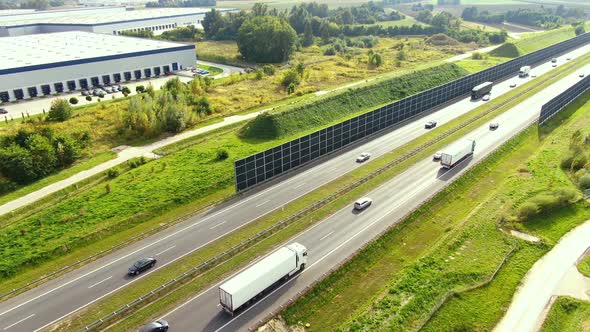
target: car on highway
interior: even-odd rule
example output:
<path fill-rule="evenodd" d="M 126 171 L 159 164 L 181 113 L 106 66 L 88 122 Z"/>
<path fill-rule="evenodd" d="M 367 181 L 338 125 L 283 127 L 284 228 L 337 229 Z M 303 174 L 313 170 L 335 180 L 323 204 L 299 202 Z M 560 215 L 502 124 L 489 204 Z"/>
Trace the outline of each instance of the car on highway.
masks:
<path fill-rule="evenodd" d="M 557 59 L 556 58 L 552 58 L 551 63 L 556 63 L 557 61 Z"/>
<path fill-rule="evenodd" d="M 364 197 L 359 199 L 354 203 L 354 209 L 357 210 L 362 210 L 368 207 L 372 204 L 372 199 L 368 197 Z"/>
<path fill-rule="evenodd" d="M 566 60 L 569 61 L 572 59 L 569 57 L 567 57 Z"/>
<path fill-rule="evenodd" d="M 361 153 L 356 159 L 357 160 L 355 161 L 360 163 L 365 161 L 371 158 L 371 154 L 367 152 L 363 152 L 365 153 Z"/>
<path fill-rule="evenodd" d="M 156 262 L 157 262 L 155 258 L 151 257 L 147 257 L 139 260 L 132 265 L 128 270 L 128 274 L 131 275 L 137 275 L 155 266 Z"/>
<path fill-rule="evenodd" d="M 536 78 L 538 76 L 535 74 L 531 74 L 529 75 L 533 78 Z"/>
<path fill-rule="evenodd" d="M 2 108 L 0 108 L 0 114 L 8 114 L 8 111 L 6 109 Z"/>
<path fill-rule="evenodd" d="M 557 64 L 554 63 L 552 66 L 553 67 L 557 67 Z"/>
<path fill-rule="evenodd" d="M 581 78 L 585 77 L 585 74 L 584 73 L 580 73 L 579 76 Z"/>
<path fill-rule="evenodd" d="M 516 82 L 511 82 L 513 83 L 510 83 L 509 87 L 510 85 L 510 88 L 513 88 L 517 86 Z"/>
<path fill-rule="evenodd" d="M 433 156 L 433 160 L 436 161 L 441 159 L 442 155 L 442 153 L 440 152 L 436 152 Z"/>
<path fill-rule="evenodd" d="M 485 101 L 489 101 L 491 96 L 489 95 L 491 94 L 487 94 L 483 96 L 482 100 Z"/>
<path fill-rule="evenodd" d="M 493 122 L 489 124 L 489 129 L 491 130 L 495 130 L 499 127 L 499 123 L 495 122 Z"/>
<path fill-rule="evenodd" d="M 167 321 L 163 320 L 160 319 L 145 326 L 141 328 L 138 332 L 164 332 L 168 331 L 169 327 L 169 325 Z"/>
<path fill-rule="evenodd" d="M 436 121 L 429 121 L 425 123 L 425 129 L 430 129 L 436 127 L 437 123 Z"/>

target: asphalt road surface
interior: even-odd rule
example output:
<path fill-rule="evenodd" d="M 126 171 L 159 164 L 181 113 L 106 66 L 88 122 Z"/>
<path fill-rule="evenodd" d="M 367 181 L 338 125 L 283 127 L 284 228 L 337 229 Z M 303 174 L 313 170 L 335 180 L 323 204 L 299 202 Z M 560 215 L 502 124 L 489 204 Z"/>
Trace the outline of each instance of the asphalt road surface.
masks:
<path fill-rule="evenodd" d="M 271 182 L 252 192 L 224 205 L 171 227 L 157 234 L 104 257 L 81 268 L 45 283 L 12 299 L 0 303 L 0 329 L 7 331 L 38 331 L 154 272 L 192 253 L 200 248 L 312 191 L 322 185 L 363 165 L 353 162 L 360 152 L 372 152 L 373 159 L 425 134 L 424 121 L 435 120 L 441 125 L 481 105 L 482 101 L 473 102 L 467 97 L 434 113 L 384 132 L 381 136 L 369 138 L 336 154 L 318 160 L 307 167 Z M 133 278 L 126 276 L 127 268 L 138 259 L 147 256 L 155 256 L 158 260 L 156 267 L 143 275 Z M 363 238 L 353 238 L 329 257 L 343 257 L 371 234 L 372 228 L 363 233 Z M 509 83 L 516 82 L 520 83 L 532 79 L 515 77 L 493 86 L 492 99 L 510 90 Z M 538 98 L 540 104 L 573 83 L 574 77 L 559 83 L 559 87 Z M 590 44 L 559 57 L 558 65 L 564 63 L 566 57 L 575 58 L 590 51 Z M 324 269 L 324 264 L 309 267 L 308 271 L 296 279 L 302 283 L 317 270 Z M 550 64 L 546 63 L 532 69 L 534 74 L 540 75 L 552 69 Z M 378 201 L 364 216 L 372 215 L 382 203 Z M 340 237 L 331 235 L 325 239 L 336 239 Z M 415 197 L 423 197 L 423 192 L 418 192 Z M 436 166 L 427 160 L 424 165 Z M 417 189 L 413 182 L 408 189 Z M 406 207 L 399 207 L 394 213 L 401 211 Z M 505 130 L 502 124 L 499 133 Z M 434 189 L 428 186 L 427 192 Z M 322 256 L 314 253 L 316 258 Z M 400 197 L 408 197 L 406 193 Z"/>
<path fill-rule="evenodd" d="M 308 268 L 276 289 L 233 318 L 219 307 L 218 284 L 201 293 L 162 317 L 170 323 L 171 331 L 239 331 L 246 330 L 265 317 L 267 313 L 277 309 L 315 280 L 335 266 L 363 244 L 371 240 L 392 224 L 398 223 L 407 212 L 418 206 L 434 192 L 447 186 L 475 164 L 508 140 L 517 132 L 539 117 L 541 106 L 547 101 L 578 81 L 578 74 L 574 73 L 559 81 L 494 119 L 500 126 L 495 130 L 490 130 L 487 124 L 476 129 L 458 140 L 474 139 L 476 143 L 475 154 L 449 170 L 443 169 L 429 158 L 419 162 L 390 181 L 367 194 L 375 202 L 361 213 L 353 211 L 352 204 L 299 235 L 288 242 L 299 242 L 308 248 Z M 515 331 L 520 329 L 509 328 L 505 331 Z M 580 255 L 572 255 L 573 261 Z M 585 248 L 580 247 L 578 251 L 583 252 Z M 585 68 L 590 71 L 590 65 Z"/>

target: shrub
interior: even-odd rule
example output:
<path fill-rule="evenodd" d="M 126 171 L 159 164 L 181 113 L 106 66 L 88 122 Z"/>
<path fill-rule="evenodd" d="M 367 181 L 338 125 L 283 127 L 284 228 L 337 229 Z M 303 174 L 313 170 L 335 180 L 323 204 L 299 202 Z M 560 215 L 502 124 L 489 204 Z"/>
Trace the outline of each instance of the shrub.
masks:
<path fill-rule="evenodd" d="M 574 159 L 574 156 L 571 152 L 570 154 L 563 158 L 560 164 L 561 168 L 565 170 L 570 170 Z"/>
<path fill-rule="evenodd" d="M 64 99 L 55 99 L 52 103 L 49 111 L 48 120 L 53 121 L 58 121 L 62 122 L 67 120 L 71 118 L 73 114 L 72 106 Z"/>
<path fill-rule="evenodd" d="M 281 85 L 285 87 L 289 87 L 292 84 L 296 86 L 300 84 L 301 80 L 299 73 L 295 70 L 292 69 L 285 72 L 281 80 Z"/>
<path fill-rule="evenodd" d="M 136 92 L 139 93 L 143 93 L 145 91 L 145 87 L 143 85 L 140 85 L 136 86 Z"/>
<path fill-rule="evenodd" d="M 91 96 L 87 96 L 84 98 L 88 101 L 92 101 L 92 97 Z"/>
<path fill-rule="evenodd" d="M 580 154 L 576 156 L 575 156 L 571 164 L 571 170 L 576 171 L 584 167 L 588 160 L 585 154 Z"/>
<path fill-rule="evenodd" d="M 227 159 L 229 156 L 229 154 L 227 150 L 223 149 L 218 149 L 216 155 L 216 159 L 217 161 L 221 161 Z"/>
<path fill-rule="evenodd" d="M 122 93 L 125 95 L 127 95 L 131 93 L 131 90 L 126 86 L 122 88 Z"/>
<path fill-rule="evenodd" d="M 104 98 L 104 96 L 105 96 L 103 92 L 100 92 L 98 95 L 99 98 Z"/>
<path fill-rule="evenodd" d="M 118 168 L 112 168 L 108 170 L 106 174 L 109 179 L 111 179 L 115 178 L 119 176 L 120 172 Z"/>
<path fill-rule="evenodd" d="M 580 178 L 578 184 L 581 189 L 590 189 L 590 174 L 586 174 L 581 177 Z"/>
<path fill-rule="evenodd" d="M 484 57 L 482 53 L 478 52 L 473 52 L 471 58 L 474 60 L 482 60 Z"/>
<path fill-rule="evenodd" d="M 262 67 L 262 69 L 265 75 L 270 76 L 274 75 L 276 71 L 274 66 L 267 64 Z"/>
<path fill-rule="evenodd" d="M 294 93 L 296 89 L 296 85 L 293 83 L 291 83 L 287 88 L 286 90 L 288 94 L 292 94 Z"/>
<path fill-rule="evenodd" d="M 518 211 L 518 218 L 522 221 L 526 220 L 534 216 L 539 212 L 539 208 L 535 203 L 531 202 L 524 202 L 520 207 Z"/>
<path fill-rule="evenodd" d="M 261 80 L 264 76 L 264 73 L 262 69 L 257 69 L 256 72 L 255 77 L 257 80 Z"/>
<path fill-rule="evenodd" d="M 76 97 L 72 97 L 69 99 L 69 103 L 73 105 L 79 104 L 78 103 L 78 99 Z"/>
<path fill-rule="evenodd" d="M 328 47 L 324 52 L 324 55 L 328 56 L 332 56 L 336 55 L 336 51 L 334 47 L 332 46 Z"/>

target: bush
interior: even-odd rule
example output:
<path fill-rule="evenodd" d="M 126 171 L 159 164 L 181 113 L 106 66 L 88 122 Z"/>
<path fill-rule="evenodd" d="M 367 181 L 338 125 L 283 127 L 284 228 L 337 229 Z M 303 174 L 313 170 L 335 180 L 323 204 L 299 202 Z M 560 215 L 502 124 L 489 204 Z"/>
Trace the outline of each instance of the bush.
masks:
<path fill-rule="evenodd" d="M 482 53 L 478 52 L 473 52 L 471 58 L 474 60 L 480 60 L 484 59 L 484 55 Z"/>
<path fill-rule="evenodd" d="M 336 49 L 332 46 L 328 47 L 324 52 L 324 55 L 328 56 L 332 56 L 336 55 Z"/>
<path fill-rule="evenodd" d="M 281 85 L 285 87 L 289 87 L 292 84 L 296 86 L 300 84 L 301 80 L 301 78 L 299 74 L 296 70 L 292 69 L 285 72 L 281 80 Z"/>
<path fill-rule="evenodd" d="M 69 99 L 69 103 L 73 105 L 79 104 L 78 103 L 78 99 L 76 97 L 72 97 Z"/>
<path fill-rule="evenodd" d="M 535 203 L 531 202 L 524 202 L 520 207 L 518 211 L 518 218 L 522 221 L 526 220 L 534 216 L 539 212 L 539 208 Z"/>
<path fill-rule="evenodd" d="M 120 172 L 118 168 L 112 168 L 108 170 L 107 170 L 106 174 L 109 179 L 113 179 L 119 176 L 120 174 Z"/>
<path fill-rule="evenodd" d="M 102 92 L 101 91 L 98 95 L 99 98 L 104 98 L 105 96 L 106 95 Z"/>
<path fill-rule="evenodd" d="M 267 64 L 262 67 L 262 69 L 265 75 L 270 76 L 274 75 L 276 71 L 274 66 L 270 65 Z"/>
<path fill-rule="evenodd" d="M 131 93 L 131 90 L 126 86 L 122 88 L 122 93 L 125 95 L 127 95 Z"/>
<path fill-rule="evenodd" d="M 586 174 L 581 177 L 580 178 L 578 184 L 580 188 L 586 190 L 586 189 L 590 189 L 590 174 Z"/>
<path fill-rule="evenodd" d="M 264 71 L 263 73 L 262 69 L 257 69 L 255 73 L 256 77 L 255 75 L 256 80 L 261 80 L 264 76 Z"/>
<path fill-rule="evenodd" d="M 87 96 L 84 98 L 88 101 L 92 101 L 92 97 L 91 96 Z"/>
<path fill-rule="evenodd" d="M 53 121 L 58 121 L 62 122 L 67 120 L 71 118 L 73 114 L 72 106 L 64 99 L 55 99 L 52 103 L 49 111 L 48 120 Z"/>
<path fill-rule="evenodd" d="M 576 171 L 584 167 L 588 160 L 585 154 L 579 154 L 573 158 L 573 160 L 571 164 L 571 170 Z"/>
<path fill-rule="evenodd" d="M 136 92 L 140 94 L 144 92 L 145 92 L 145 87 L 143 85 L 140 85 L 136 86 Z"/>
<path fill-rule="evenodd" d="M 216 160 L 219 161 L 226 160 L 229 156 L 229 154 L 227 150 L 223 149 L 219 149 L 216 154 Z"/>
<path fill-rule="evenodd" d="M 570 170 L 574 159 L 574 156 L 571 152 L 570 154 L 563 158 L 560 164 L 561 168 L 565 170 Z"/>

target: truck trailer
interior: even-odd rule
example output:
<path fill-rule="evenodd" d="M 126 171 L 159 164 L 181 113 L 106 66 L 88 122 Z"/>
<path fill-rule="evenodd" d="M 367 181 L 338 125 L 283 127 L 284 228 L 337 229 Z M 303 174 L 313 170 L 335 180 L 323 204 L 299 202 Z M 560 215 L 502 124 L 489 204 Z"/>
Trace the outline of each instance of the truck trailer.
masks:
<path fill-rule="evenodd" d="M 266 290 L 280 281 L 284 281 L 288 279 L 296 273 L 304 269 L 307 262 L 307 251 L 306 247 L 298 243 L 293 243 L 279 249 L 243 271 L 224 283 L 219 287 L 220 303 L 224 310 L 233 315 L 235 312 L 254 300 Z"/>
<path fill-rule="evenodd" d="M 473 154 L 475 147 L 475 141 L 470 139 L 466 139 L 451 146 L 445 151 L 441 153 L 441 163 L 442 167 L 449 169 L 468 156 Z"/>
<path fill-rule="evenodd" d="M 471 98 L 474 99 L 478 99 L 487 94 L 491 92 L 493 84 L 492 82 L 486 82 L 477 86 L 472 89 Z"/>
<path fill-rule="evenodd" d="M 524 66 L 520 68 L 519 73 L 519 77 L 525 77 L 529 75 L 531 68 L 530 66 Z"/>

